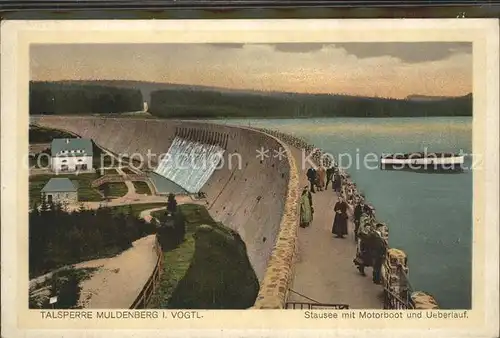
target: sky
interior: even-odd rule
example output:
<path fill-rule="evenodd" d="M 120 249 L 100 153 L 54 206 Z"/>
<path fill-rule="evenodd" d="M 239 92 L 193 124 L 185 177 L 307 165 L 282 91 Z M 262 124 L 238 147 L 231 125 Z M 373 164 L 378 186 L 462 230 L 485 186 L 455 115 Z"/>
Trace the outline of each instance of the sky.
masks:
<path fill-rule="evenodd" d="M 409 95 L 458 96 L 472 92 L 472 44 L 467 42 L 449 42 L 375 43 L 322 43 L 244 44 L 90 44 L 32 45 L 30 49 L 30 67 L 31 81 L 81 80 L 128 80 L 221 87 L 225 88 L 308 93 L 326 93 L 381 97 L 403 98 Z"/>

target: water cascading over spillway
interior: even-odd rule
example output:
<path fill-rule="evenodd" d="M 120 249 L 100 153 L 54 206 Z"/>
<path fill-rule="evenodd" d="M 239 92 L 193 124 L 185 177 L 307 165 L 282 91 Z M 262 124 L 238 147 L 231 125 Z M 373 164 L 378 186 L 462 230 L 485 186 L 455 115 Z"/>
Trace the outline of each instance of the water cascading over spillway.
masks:
<path fill-rule="evenodd" d="M 212 145 L 186 140 L 179 137 L 175 137 L 166 155 L 161 161 L 154 172 L 170 180 L 183 188 L 190 193 L 197 193 L 209 179 L 215 170 L 224 153 L 224 149 L 217 145 Z"/>

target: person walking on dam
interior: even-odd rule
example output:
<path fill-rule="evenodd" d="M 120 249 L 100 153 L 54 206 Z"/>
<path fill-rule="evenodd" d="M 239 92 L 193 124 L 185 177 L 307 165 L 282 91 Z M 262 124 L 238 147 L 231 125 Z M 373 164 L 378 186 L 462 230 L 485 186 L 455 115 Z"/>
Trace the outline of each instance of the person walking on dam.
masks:
<path fill-rule="evenodd" d="M 324 189 L 326 177 L 326 172 L 324 167 L 322 166 L 321 165 L 318 169 L 317 173 L 318 179 L 318 190 L 322 191 Z"/>
<path fill-rule="evenodd" d="M 317 174 L 315 169 L 312 167 L 308 169 L 307 174 L 306 174 L 308 179 L 310 183 L 310 191 L 313 193 L 315 193 L 315 191 L 314 187 L 316 183 L 315 184 Z"/>
<path fill-rule="evenodd" d="M 364 196 L 362 194 L 361 197 L 357 199 L 357 203 L 355 208 L 354 211 L 354 221 L 355 225 L 354 236 L 354 240 L 357 241 L 358 239 L 358 233 L 360 225 L 361 217 L 363 214 L 365 210 L 364 200 Z"/>
<path fill-rule="evenodd" d="M 334 175 L 333 188 L 334 190 L 337 194 L 339 196 L 341 195 L 342 181 L 341 175 L 337 171 Z"/>
<path fill-rule="evenodd" d="M 344 236 L 348 234 L 347 221 L 348 221 L 347 208 L 347 203 L 341 197 L 338 202 L 334 205 L 335 216 L 332 228 L 332 233 L 338 238 L 344 238 Z"/>
<path fill-rule="evenodd" d="M 379 285 L 381 281 L 381 270 L 385 259 L 387 247 L 380 231 L 380 229 L 384 224 L 379 223 L 375 226 L 371 225 L 364 225 L 360 230 L 357 253 L 355 258 L 353 261 L 357 267 L 361 275 L 365 276 L 365 267 L 372 267 L 373 270 L 372 275 L 372 282 Z M 364 215 L 361 218 L 370 217 Z"/>
<path fill-rule="evenodd" d="M 300 226 L 304 228 L 309 226 L 313 219 L 314 209 L 313 210 L 312 200 L 312 196 L 310 191 L 308 191 L 308 186 L 305 186 L 303 189 L 300 202 L 301 209 L 300 210 Z"/>
<path fill-rule="evenodd" d="M 375 236 L 373 245 L 372 249 L 373 263 L 373 270 L 372 279 L 373 283 L 377 284 L 381 284 L 381 271 L 386 255 L 387 249 L 381 233 L 379 230 L 375 231 Z"/>
<path fill-rule="evenodd" d="M 333 180 L 334 170 L 333 166 L 331 166 L 326 169 L 326 177 L 325 190 L 328 189 L 328 186 L 331 181 L 332 184 L 332 190 L 334 186 Z"/>
<path fill-rule="evenodd" d="M 367 221 L 368 215 L 362 215 L 361 223 L 364 225 L 358 229 L 358 245 L 355 259 L 353 261 L 362 276 L 366 276 L 365 272 L 365 268 L 373 266 L 373 255 L 372 257 L 373 249 L 372 250 L 373 242 L 373 231 Z"/>

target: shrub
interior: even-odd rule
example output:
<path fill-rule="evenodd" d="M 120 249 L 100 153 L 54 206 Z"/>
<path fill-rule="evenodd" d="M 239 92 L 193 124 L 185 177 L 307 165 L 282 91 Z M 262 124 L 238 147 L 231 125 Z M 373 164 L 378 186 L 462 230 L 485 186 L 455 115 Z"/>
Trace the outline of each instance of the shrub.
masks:
<path fill-rule="evenodd" d="M 80 285 L 80 281 L 74 268 L 64 269 L 58 272 L 53 274 L 50 281 L 50 297 L 58 296 L 57 302 L 53 307 L 60 309 L 69 309 L 77 307 L 78 302 L 80 295 L 81 289 Z M 52 305 L 48 304 L 48 298 L 43 307 L 48 308 L 52 307 Z"/>

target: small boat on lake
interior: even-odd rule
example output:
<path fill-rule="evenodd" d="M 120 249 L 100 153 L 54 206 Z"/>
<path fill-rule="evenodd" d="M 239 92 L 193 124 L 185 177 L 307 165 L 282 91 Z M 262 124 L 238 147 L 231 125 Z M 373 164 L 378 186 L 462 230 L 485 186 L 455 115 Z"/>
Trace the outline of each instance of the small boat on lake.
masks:
<path fill-rule="evenodd" d="M 415 153 L 383 154 L 380 158 L 380 169 L 399 170 L 431 171 L 462 171 L 464 162 L 464 155 L 451 153 L 441 153 L 413 152 Z"/>

